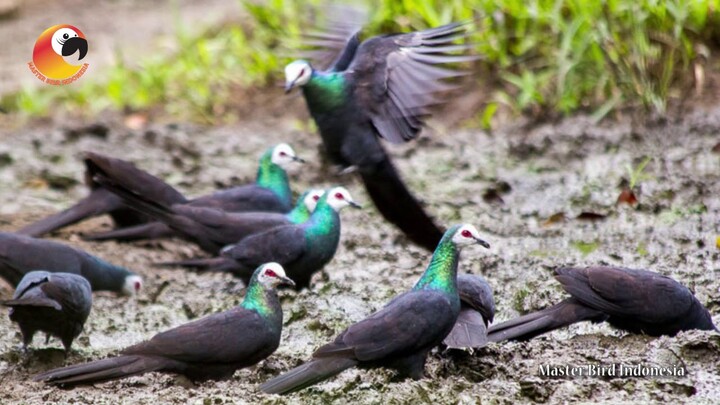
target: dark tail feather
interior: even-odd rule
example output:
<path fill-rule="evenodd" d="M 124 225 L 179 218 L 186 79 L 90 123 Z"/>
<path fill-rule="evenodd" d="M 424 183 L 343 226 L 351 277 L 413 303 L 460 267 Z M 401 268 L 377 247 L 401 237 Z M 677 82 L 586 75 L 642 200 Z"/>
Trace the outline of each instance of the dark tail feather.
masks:
<path fill-rule="evenodd" d="M 222 257 L 214 257 L 212 258 L 200 258 L 177 261 L 156 263 L 152 264 L 156 267 L 160 267 L 164 268 L 169 267 L 181 267 L 192 268 L 201 270 L 216 271 L 230 271 L 227 268 L 232 260 Z"/>
<path fill-rule="evenodd" d="M 371 170 L 360 168 L 360 173 L 367 190 L 375 205 L 384 217 L 398 227 L 414 242 L 430 251 L 434 250 L 442 237 L 443 231 L 437 227 L 419 203 L 406 187 L 390 160 L 387 156 L 383 161 Z"/>
<path fill-rule="evenodd" d="M 334 376 L 347 369 L 357 365 L 357 361 L 352 359 L 342 358 L 320 358 L 308 362 L 266 382 L 260 386 L 261 391 L 271 394 L 284 394 L 293 392 L 310 386 Z"/>
<path fill-rule="evenodd" d="M 490 327 L 488 331 L 488 341 L 495 342 L 506 340 L 519 340 L 524 341 L 551 331 L 579 322 L 587 320 L 596 321 L 603 321 L 607 316 L 601 312 L 590 308 L 583 305 L 574 299 L 570 298 L 543 310 L 522 316 Z"/>
<path fill-rule="evenodd" d="M 72 386 L 82 384 L 87 384 L 105 381 L 137 375 L 161 369 L 164 364 L 164 360 L 160 358 L 133 355 L 109 358 L 84 364 L 77 365 L 51 370 L 37 375 L 32 379 L 35 381 L 43 381 L 49 384 L 58 385 L 67 385 Z"/>
<path fill-rule="evenodd" d="M 123 207 L 122 200 L 118 197 L 106 190 L 102 189 L 94 189 L 89 195 L 70 208 L 29 225 L 17 231 L 17 233 L 34 237 L 38 237 L 89 218 L 105 214 Z"/>
<path fill-rule="evenodd" d="M 97 233 L 87 235 L 83 235 L 83 239 L 93 241 L 104 241 L 108 240 L 129 241 L 139 240 L 158 239 L 175 236 L 175 232 L 166 225 L 160 222 L 152 222 L 150 223 L 144 224 Z"/>
<path fill-rule="evenodd" d="M 455 324 L 452 330 L 446 337 L 443 342 L 449 349 L 463 349 L 468 348 L 475 349 L 483 347 L 488 343 L 488 330 L 483 316 L 473 308 L 462 308 Z"/>
<path fill-rule="evenodd" d="M 117 183 L 103 175 L 96 175 L 95 180 L 105 188 L 121 198 L 126 205 L 147 215 L 153 218 L 164 221 L 172 224 L 175 220 L 176 215 L 174 215 L 169 207 L 160 202 L 148 198 L 129 189 L 122 185 Z"/>

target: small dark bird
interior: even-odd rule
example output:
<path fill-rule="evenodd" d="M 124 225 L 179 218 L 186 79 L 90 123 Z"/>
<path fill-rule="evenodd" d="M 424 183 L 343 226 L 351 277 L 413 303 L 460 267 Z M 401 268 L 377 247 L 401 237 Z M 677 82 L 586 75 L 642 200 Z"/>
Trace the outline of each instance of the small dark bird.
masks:
<path fill-rule="evenodd" d="M 337 57 L 327 70 L 317 70 L 306 60 L 294 61 L 285 67 L 286 93 L 297 86 L 301 87 L 310 113 L 317 125 L 327 154 L 332 162 L 346 168 L 357 169 L 375 205 L 385 218 L 397 226 L 413 241 L 429 250 L 433 250 L 443 234 L 405 185 L 378 138 L 383 138 L 392 143 L 403 143 L 417 137 L 430 113 L 430 107 L 443 102 L 439 94 L 454 87 L 443 80 L 465 74 L 439 65 L 475 60 L 476 57 L 461 55 L 473 46 L 468 44 L 456 45 L 452 43 L 465 37 L 465 23 L 456 23 L 417 32 L 378 36 L 359 42 L 359 25 L 344 21 L 329 32 L 309 35 L 317 39 L 311 43 L 326 49 L 338 49 Z"/>
<path fill-rule="evenodd" d="M 70 349 L 73 341 L 82 331 L 92 306 L 91 284 L 83 277 L 75 274 L 65 273 L 52 273 L 45 271 L 31 271 L 22 278 L 11 300 L 3 301 L 2 305 L 10 307 L 9 317 L 11 321 L 15 322 L 19 325 L 23 338 L 23 345 L 25 349 L 31 343 L 34 335 L 37 331 L 46 332 L 48 341 L 51 335 L 60 338 L 67 354 Z"/>
<path fill-rule="evenodd" d="M 506 340 L 527 340 L 539 335 L 582 321 L 607 322 L 614 327 L 628 332 L 653 336 L 669 335 L 674 336 L 679 332 L 693 329 L 708 330 L 716 330 L 709 313 L 687 288 L 671 278 L 645 270 L 598 266 L 583 268 L 560 268 L 555 271 L 555 277 L 571 297 L 551 307 L 492 326 L 488 332 L 488 340 L 495 342 Z"/>
<path fill-rule="evenodd" d="M 103 260 L 78 249 L 57 242 L 33 238 L 28 236 L 0 232 L 0 276 L 13 286 L 17 286 L 25 275 L 30 272 L 39 269 L 54 273 L 59 272 L 77 274 L 88 280 L 93 291 L 111 291 L 127 295 L 135 295 L 142 287 L 142 277 L 122 267 L 113 265 Z"/>
<path fill-rule="evenodd" d="M 335 187 L 330 189 L 321 197 L 309 219 L 302 224 L 284 225 L 250 235 L 236 244 L 228 246 L 222 250 L 219 257 L 204 259 L 194 259 L 160 264 L 164 266 L 178 266 L 217 271 L 230 272 L 247 283 L 251 275 L 251 269 L 259 263 L 274 261 L 280 263 L 295 282 L 298 289 L 309 287 L 312 275 L 323 268 L 335 255 L 339 243 L 341 226 L 339 211 L 346 207 L 360 208 L 360 205 L 354 202 L 349 192 L 343 187 Z"/>
<path fill-rule="evenodd" d="M 487 343 L 487 326 L 494 320 L 495 307 L 492 289 L 482 276 L 468 274 L 461 274 L 457 276 L 458 291 L 461 302 L 461 309 L 454 327 L 442 343 L 449 349 L 472 349 L 484 347 Z"/>
<path fill-rule="evenodd" d="M 293 285 L 293 281 L 286 277 L 282 266 L 276 263 L 268 263 L 261 266 L 255 271 L 242 304 L 230 310 L 214 314 L 155 335 L 149 340 L 129 347 L 121 351 L 119 356 L 53 370 L 35 376 L 34 380 L 56 385 L 71 386 L 94 383 L 138 375 L 153 371 L 182 374 L 194 381 L 217 380 L 230 378 L 236 370 L 253 365 L 266 358 L 276 350 L 280 342 L 282 325 L 282 310 L 275 290 L 278 285 Z"/>
<path fill-rule="evenodd" d="M 324 192 L 323 190 L 311 190 L 303 194 L 292 211 L 286 214 L 271 212 L 229 212 L 216 208 L 191 206 L 187 204 L 176 204 L 168 206 L 159 201 L 124 187 L 99 174 L 97 181 L 109 190 L 121 197 L 126 205 L 143 213 L 167 225 L 179 235 L 185 239 L 193 242 L 210 254 L 217 254 L 228 245 L 236 243 L 249 236 L 279 226 L 303 223 L 308 219 L 317 202 Z"/>
<path fill-rule="evenodd" d="M 124 205 L 122 199 L 101 186 L 94 179 L 100 174 L 148 198 L 167 205 L 186 204 L 191 206 L 219 208 L 230 212 L 261 211 L 287 213 L 292 208 L 291 193 L 285 168 L 290 162 L 302 161 L 288 144 L 279 144 L 264 153 L 260 160 L 256 184 L 234 187 L 208 195 L 189 200 L 174 188 L 158 178 L 136 167 L 132 163 L 91 152 L 85 152 L 86 182 L 92 191 L 90 195 L 66 210 L 22 228 L 18 233 L 36 237 L 95 216 L 110 214 L 118 229 L 89 239 L 99 240 L 116 238 L 126 240 L 174 236 L 174 232 L 162 223 L 152 223 L 143 228 L 136 229 L 131 233 L 121 228 L 148 223 L 148 217 Z"/>
<path fill-rule="evenodd" d="M 263 384 L 260 389 L 266 393 L 285 394 L 310 386 L 336 375 L 346 369 L 353 367 L 369 368 L 380 367 L 395 369 L 401 377 L 422 378 L 427 355 L 431 349 L 440 344 L 453 328 L 461 308 L 457 285 L 457 269 L 460 251 L 463 246 L 476 243 L 489 247 L 480 237 L 474 226 L 467 225 L 455 225 L 446 232 L 435 251 L 429 265 L 413 289 L 392 299 L 384 308 L 341 332 L 332 342 L 321 347 L 314 353 L 312 360 Z"/>

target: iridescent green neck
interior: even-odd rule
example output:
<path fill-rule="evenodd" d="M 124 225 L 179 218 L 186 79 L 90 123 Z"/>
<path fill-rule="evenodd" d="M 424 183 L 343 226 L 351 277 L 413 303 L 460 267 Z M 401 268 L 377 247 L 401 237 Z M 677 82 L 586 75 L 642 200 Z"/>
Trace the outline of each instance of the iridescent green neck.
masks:
<path fill-rule="evenodd" d="M 274 193 L 282 200 L 287 202 L 288 206 L 291 204 L 291 192 L 287 175 L 284 169 L 278 165 L 272 162 L 272 149 L 270 149 L 261 157 L 256 180 L 256 184 L 261 187 L 269 189 Z"/>
<path fill-rule="evenodd" d="M 457 272 L 459 253 L 459 248 L 451 241 L 456 229 L 452 228 L 445 233 L 445 234 L 438 245 L 425 272 L 415 286 L 413 290 L 421 290 L 425 289 L 438 290 L 452 294 L 457 294 Z"/>
<path fill-rule="evenodd" d="M 305 224 L 308 236 L 316 236 L 329 234 L 339 229 L 340 224 L 339 215 L 327 202 L 327 192 L 318 202 L 314 211 L 308 220 Z"/>
<path fill-rule="evenodd" d="M 241 305 L 243 308 L 256 311 L 263 317 L 270 317 L 273 313 L 274 308 L 267 294 L 274 294 L 274 291 L 267 291 L 260 283 L 256 281 L 256 276 L 254 275 L 251 280 L 247 289 L 246 295 Z"/>
<path fill-rule="evenodd" d="M 327 111 L 338 107 L 345 102 L 345 95 L 346 83 L 344 75 L 340 72 L 319 72 L 315 71 L 308 83 L 303 86 L 303 91 L 308 104 L 311 110 L 322 111 Z"/>
<path fill-rule="evenodd" d="M 306 192 L 299 197 L 296 205 L 286 216 L 291 223 L 296 224 L 301 224 L 307 221 L 311 214 L 306 205 L 304 201 L 309 192 Z"/>

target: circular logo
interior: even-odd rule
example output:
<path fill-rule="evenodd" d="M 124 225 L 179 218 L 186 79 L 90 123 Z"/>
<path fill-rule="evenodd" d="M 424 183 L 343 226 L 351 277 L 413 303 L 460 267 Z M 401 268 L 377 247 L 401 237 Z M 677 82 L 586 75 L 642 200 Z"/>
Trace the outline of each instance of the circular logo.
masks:
<path fill-rule="evenodd" d="M 38 37 L 33 50 L 33 60 L 29 64 L 31 70 L 40 80 L 50 84 L 68 84 L 80 77 L 87 70 L 88 64 L 82 62 L 88 51 L 88 42 L 81 30 L 71 25 L 61 24 L 48 28 Z"/>

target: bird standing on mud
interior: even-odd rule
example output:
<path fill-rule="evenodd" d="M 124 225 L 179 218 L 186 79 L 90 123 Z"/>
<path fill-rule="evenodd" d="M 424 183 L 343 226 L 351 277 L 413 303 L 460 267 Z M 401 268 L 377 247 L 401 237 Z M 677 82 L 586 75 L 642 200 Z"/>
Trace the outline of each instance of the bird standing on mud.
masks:
<path fill-rule="evenodd" d="M 294 61 L 285 67 L 286 92 L 300 85 L 310 113 L 319 129 L 326 153 L 332 162 L 346 168 L 356 168 L 360 175 L 371 198 L 383 216 L 402 230 L 411 240 L 429 250 L 433 250 L 443 234 L 405 185 L 378 138 L 383 138 L 392 143 L 402 143 L 418 137 L 431 106 L 442 103 L 438 93 L 452 88 L 444 80 L 464 73 L 436 65 L 474 60 L 474 57 L 452 53 L 468 51 L 471 45 L 453 45 L 455 41 L 465 38 L 465 23 L 456 23 L 422 31 L 373 37 L 360 43 L 357 24 L 336 24 L 336 29 L 328 33 L 313 34 L 320 40 L 312 43 L 322 47 L 340 50 L 339 54 L 327 70 L 317 70 L 306 60 Z"/>
<path fill-rule="evenodd" d="M 27 273 L 39 269 L 55 273 L 59 272 L 76 274 L 85 278 L 89 281 L 93 291 L 111 291 L 127 295 L 134 295 L 139 292 L 143 284 L 142 277 L 122 267 L 114 265 L 79 249 L 52 241 L 32 238 L 27 236 L 0 232 L 0 276 L 15 287 Z"/>
<path fill-rule="evenodd" d="M 149 340 L 124 349 L 119 356 L 44 372 L 34 377 L 34 381 L 43 381 L 49 384 L 69 386 L 107 381 L 155 371 L 182 374 L 194 381 L 217 380 L 230 378 L 236 370 L 256 364 L 274 352 L 279 345 L 282 327 L 282 310 L 276 292 L 278 285 L 294 285 L 293 281 L 285 276 L 284 268 L 276 263 L 268 263 L 259 267 L 254 273 L 243 301 L 240 306 L 224 312 L 214 314 L 158 334 Z"/>
<path fill-rule="evenodd" d="M 494 325 L 488 331 L 488 341 L 517 340 L 527 340 L 550 331 L 582 321 L 607 322 L 613 327 L 632 333 L 646 334 L 652 336 L 668 335 L 673 336 L 680 332 L 693 329 L 708 330 L 717 330 L 708 311 L 687 288 L 671 278 L 645 270 L 598 266 L 583 268 L 561 268 L 556 270 L 556 278 L 571 297 L 548 308 Z"/>
<path fill-rule="evenodd" d="M 292 195 L 285 169 L 293 162 L 303 162 L 289 145 L 283 143 L 270 148 L 261 156 L 255 183 L 246 185 L 233 187 L 193 199 L 188 199 L 180 192 L 162 180 L 136 167 L 130 162 L 90 152 L 85 152 L 86 182 L 91 189 L 91 194 L 66 210 L 36 222 L 21 229 L 18 233 L 36 237 L 95 216 L 110 214 L 118 229 L 86 237 L 91 240 L 106 240 L 110 239 L 129 240 L 169 237 L 175 234 L 169 227 L 160 222 L 147 222 L 152 219 L 126 206 L 121 198 L 101 186 L 95 181 L 95 177 L 100 174 L 127 188 L 165 205 L 182 204 L 192 207 L 202 207 L 217 208 L 230 212 L 260 211 L 286 213 L 292 209 Z"/>
<path fill-rule="evenodd" d="M 489 244 L 481 239 L 477 230 L 471 224 L 453 226 L 447 231 L 438 245 L 427 268 L 413 289 L 394 298 L 384 308 L 341 332 L 332 342 L 321 347 L 314 353 L 312 360 L 263 384 L 260 389 L 266 393 L 283 394 L 299 390 L 327 379 L 351 367 L 371 368 L 376 367 L 385 367 L 397 370 L 401 376 L 419 379 L 423 377 L 426 358 L 430 350 L 442 342 L 455 325 L 461 306 L 457 283 L 457 269 L 461 248 L 471 244 L 479 244 L 487 248 Z"/>
<path fill-rule="evenodd" d="M 193 259 L 162 264 L 166 266 L 177 266 L 216 271 L 230 272 L 247 283 L 251 269 L 259 263 L 275 260 L 284 266 L 288 274 L 295 282 L 298 289 L 309 287 L 312 275 L 321 269 L 334 258 L 339 244 L 341 231 L 340 211 L 346 207 L 361 208 L 344 187 L 333 187 L 324 193 L 307 221 L 300 224 L 282 225 L 247 237 L 235 244 L 223 249 L 219 257 L 204 259 Z"/>
<path fill-rule="evenodd" d="M 65 273 L 52 273 L 45 271 L 33 271 L 26 274 L 18 285 L 12 299 L 0 303 L 11 308 L 9 318 L 19 325 L 23 338 L 23 345 L 25 349 L 31 343 L 34 335 L 38 331 L 46 332 L 48 341 L 51 335 L 60 338 L 67 354 L 70 349 L 73 341 L 81 332 L 92 308 L 92 293 L 90 283 L 83 277 L 75 274 Z"/>

